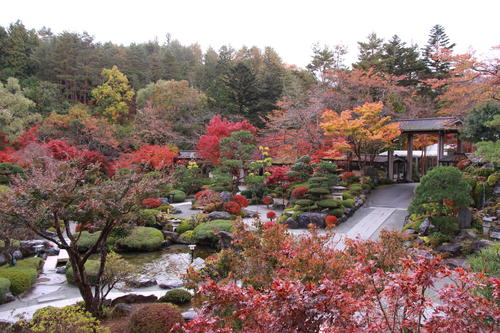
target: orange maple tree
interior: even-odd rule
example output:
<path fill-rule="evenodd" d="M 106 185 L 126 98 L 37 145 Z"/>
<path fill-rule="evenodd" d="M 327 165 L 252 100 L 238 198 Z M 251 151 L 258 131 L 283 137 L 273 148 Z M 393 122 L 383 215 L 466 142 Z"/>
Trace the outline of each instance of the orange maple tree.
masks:
<path fill-rule="evenodd" d="M 363 172 L 368 162 L 373 163 L 375 156 L 390 145 L 394 139 L 400 135 L 399 124 L 391 122 L 391 118 L 387 116 L 382 116 L 383 105 L 380 101 L 376 103 L 368 103 L 350 110 L 346 110 L 339 113 L 331 110 L 327 110 L 323 113 L 321 126 L 327 136 L 332 138 L 331 144 L 332 152 L 339 151 L 346 152 L 349 154 L 353 153 L 358 159 L 360 170 Z"/>

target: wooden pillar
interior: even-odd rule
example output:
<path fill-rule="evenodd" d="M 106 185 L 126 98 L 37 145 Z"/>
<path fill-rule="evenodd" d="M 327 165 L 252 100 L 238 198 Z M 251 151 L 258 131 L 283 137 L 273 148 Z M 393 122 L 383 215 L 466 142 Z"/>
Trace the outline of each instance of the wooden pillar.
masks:
<path fill-rule="evenodd" d="M 438 146 L 437 159 L 437 163 L 438 167 L 440 165 L 440 161 L 443 159 L 444 155 L 444 134 L 443 132 L 439 132 Z"/>
<path fill-rule="evenodd" d="M 407 169 L 406 176 L 406 180 L 410 182 L 414 181 L 413 180 L 413 169 L 412 164 L 413 166 L 413 135 L 412 133 L 408 133 L 407 144 L 407 163 L 406 167 Z"/>
<path fill-rule="evenodd" d="M 388 152 L 388 159 L 387 174 L 387 178 L 391 180 L 393 180 L 394 176 L 394 152 L 390 150 Z"/>
<path fill-rule="evenodd" d="M 463 153 L 463 145 L 458 133 L 457 134 L 457 153 Z"/>

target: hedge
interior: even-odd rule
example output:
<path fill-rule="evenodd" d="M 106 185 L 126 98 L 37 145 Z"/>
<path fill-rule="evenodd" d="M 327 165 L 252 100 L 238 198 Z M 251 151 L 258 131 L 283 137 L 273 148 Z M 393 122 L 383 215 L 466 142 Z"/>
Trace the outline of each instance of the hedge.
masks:
<path fill-rule="evenodd" d="M 338 207 L 340 208 L 336 208 L 329 211 L 329 215 L 333 215 L 337 217 L 338 218 L 342 217 L 342 216 L 344 213 L 344 208 L 342 207 Z"/>
<path fill-rule="evenodd" d="M 296 200 L 294 203 L 302 207 L 306 207 L 311 205 L 312 203 L 313 205 L 313 201 L 308 199 L 299 199 L 301 200 Z"/>
<path fill-rule="evenodd" d="M 233 221 L 225 220 L 214 220 L 198 225 L 193 231 L 193 238 L 196 242 L 200 242 L 208 241 L 214 244 L 218 239 L 215 233 L 221 231 L 231 232 L 233 225 Z"/>
<path fill-rule="evenodd" d="M 164 240 L 163 233 L 159 230 L 154 228 L 148 227 L 137 227 L 132 229 L 129 234 L 125 237 L 117 240 L 115 244 L 118 249 L 124 251 L 153 251 L 157 250 L 161 247 Z"/>
<path fill-rule="evenodd" d="M 341 201 L 333 199 L 323 199 L 325 200 L 318 201 L 317 204 L 319 207 L 326 208 L 336 208 L 341 206 Z"/>
<path fill-rule="evenodd" d="M 310 188 L 308 193 L 318 195 L 328 194 L 330 193 L 329 189 L 320 187 L 318 188 Z"/>
<path fill-rule="evenodd" d="M 93 260 L 89 259 L 85 264 L 85 269 L 86 275 L 91 285 L 94 285 L 97 281 L 97 276 L 99 269 L 100 265 L 100 261 L 98 260 Z M 66 277 L 68 282 L 72 284 L 76 283 L 75 282 L 74 277 L 73 270 L 70 264 L 67 265 L 66 273 Z"/>
<path fill-rule="evenodd" d="M 195 229 L 193 223 L 189 220 L 183 220 L 175 229 L 176 232 L 180 234 L 181 234 L 187 231 Z"/>
<path fill-rule="evenodd" d="M 342 201 L 342 206 L 344 206 L 346 208 L 353 208 L 355 204 L 355 203 L 354 199 L 346 199 Z"/>
<path fill-rule="evenodd" d="M 0 279 L 0 304 L 2 304 L 4 303 L 6 294 L 10 291 L 11 283 L 9 279 L 2 277 Z"/>
<path fill-rule="evenodd" d="M 173 190 L 167 193 L 167 195 L 170 200 L 171 195 L 174 203 L 184 202 L 186 198 L 186 193 L 180 190 Z"/>
<path fill-rule="evenodd" d="M 169 290 L 166 294 L 159 299 L 160 302 L 168 303 L 172 303 L 177 305 L 181 305 L 189 303 L 191 301 L 192 295 L 187 291 L 183 289 L 172 289 L 174 290 Z"/>
<path fill-rule="evenodd" d="M 28 290 L 35 283 L 38 273 L 36 269 L 12 266 L 0 269 L 0 277 L 10 280 L 10 290 L 14 295 L 18 295 Z"/>

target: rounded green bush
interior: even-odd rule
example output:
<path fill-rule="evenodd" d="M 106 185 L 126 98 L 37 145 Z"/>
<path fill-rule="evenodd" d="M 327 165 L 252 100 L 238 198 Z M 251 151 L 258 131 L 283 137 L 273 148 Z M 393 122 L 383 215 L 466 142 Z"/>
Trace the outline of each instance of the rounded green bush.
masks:
<path fill-rule="evenodd" d="M 11 283 L 9 279 L 2 277 L 0 277 L 0 304 L 4 303 L 5 299 L 5 295 L 10 291 Z"/>
<path fill-rule="evenodd" d="M 160 333 L 169 332 L 174 325 L 178 323 L 182 323 L 183 319 L 179 311 L 169 304 L 163 303 L 151 303 L 143 306 L 133 311 L 129 318 L 128 333 Z"/>
<path fill-rule="evenodd" d="M 313 177 L 309 178 L 308 182 L 311 183 L 320 183 L 328 181 L 328 178 L 327 177 L 315 176 L 317 177 Z"/>
<path fill-rule="evenodd" d="M 172 303 L 177 305 L 181 305 L 186 304 L 190 302 L 192 298 L 192 296 L 187 290 L 181 289 L 172 289 L 174 290 L 169 290 L 166 294 L 159 299 L 160 302 L 168 303 Z"/>
<path fill-rule="evenodd" d="M 194 236 L 193 235 L 194 231 L 192 230 L 188 230 L 181 234 L 180 233 L 179 239 L 182 240 L 189 242 L 195 242 Z"/>
<path fill-rule="evenodd" d="M 17 267 L 13 266 L 13 267 L 4 268 L 0 270 L 0 277 L 10 280 L 10 290 L 14 295 L 18 295 L 26 291 L 33 285 L 36 280 L 38 274 L 36 269 L 28 268 Z"/>
<path fill-rule="evenodd" d="M 184 202 L 186 198 L 186 193 L 180 190 L 173 190 L 169 192 L 168 192 L 167 196 L 170 198 L 172 195 L 173 202 L 176 203 Z"/>
<path fill-rule="evenodd" d="M 215 243 L 218 239 L 215 234 L 216 232 L 221 231 L 231 232 L 233 225 L 233 221 L 227 220 L 214 220 L 208 222 L 199 224 L 193 231 L 193 237 L 196 242 L 208 242 Z"/>
<path fill-rule="evenodd" d="M 31 332 L 77 332 L 108 333 L 110 332 L 108 328 L 100 325 L 100 321 L 93 317 L 90 313 L 85 311 L 81 306 L 70 305 L 61 308 L 49 306 L 36 310 L 31 321 L 28 324 Z"/>
<path fill-rule="evenodd" d="M 180 234 L 182 234 L 187 231 L 192 230 L 193 230 L 195 226 L 191 222 L 190 220 L 184 220 L 176 227 L 175 231 Z"/>
<path fill-rule="evenodd" d="M 299 199 L 301 200 L 296 200 L 294 203 L 302 207 L 305 207 L 310 206 L 313 202 L 312 200 L 306 199 Z"/>
<path fill-rule="evenodd" d="M 362 192 L 363 188 L 361 184 L 352 184 L 349 188 L 350 192 L 355 195 L 359 195 Z"/>
<path fill-rule="evenodd" d="M 147 227 L 137 227 L 132 229 L 129 234 L 125 237 L 117 240 L 116 245 L 119 250 L 128 251 L 153 251 L 157 250 L 161 247 L 164 240 L 163 233 L 159 230 L 155 228 Z"/>
<path fill-rule="evenodd" d="M 346 199 L 342 201 L 342 206 L 344 206 L 346 208 L 353 208 L 355 204 L 355 203 L 354 199 Z"/>
<path fill-rule="evenodd" d="M 329 211 L 329 215 L 331 215 L 335 216 L 339 218 L 344 214 L 344 208 L 342 207 L 338 207 L 340 208 L 336 208 Z"/>
<path fill-rule="evenodd" d="M 342 196 L 344 200 L 348 199 L 352 199 L 353 197 L 353 195 L 348 191 L 344 191 L 343 193 L 342 191 Z"/>
<path fill-rule="evenodd" d="M 161 211 L 157 209 L 142 209 L 137 212 L 137 219 L 138 224 L 150 227 L 156 226 L 157 224 L 157 219 L 156 217 Z"/>
<path fill-rule="evenodd" d="M 85 264 L 85 269 L 86 275 L 91 285 L 94 285 L 97 281 L 97 276 L 99 269 L 100 265 L 100 261 L 98 260 L 93 260 L 89 259 Z M 75 283 L 73 270 L 70 264 L 67 265 L 66 273 L 66 277 L 68 282 L 72 284 L 74 284 Z"/>
<path fill-rule="evenodd" d="M 500 181 L 500 172 L 496 172 L 492 174 L 487 178 L 487 184 L 490 186 L 495 186 L 498 181 Z"/>
<path fill-rule="evenodd" d="M 28 258 L 17 261 L 16 266 L 14 267 L 23 268 L 27 268 L 34 269 L 38 271 L 41 266 L 43 259 L 39 257 L 30 257 L 32 258 Z"/>
<path fill-rule="evenodd" d="M 330 193 L 329 189 L 321 187 L 317 187 L 319 188 L 310 188 L 308 193 L 318 195 L 328 194 Z"/>
<path fill-rule="evenodd" d="M 319 207 L 326 208 L 336 208 L 341 206 L 341 201 L 334 199 L 323 199 L 325 200 L 318 201 L 317 204 Z"/>
<path fill-rule="evenodd" d="M 454 235 L 458 233 L 460 229 L 459 224 L 459 222 L 457 218 L 453 216 L 435 216 L 431 217 L 432 224 L 434 224 L 439 230 L 442 234 L 447 235 Z"/>

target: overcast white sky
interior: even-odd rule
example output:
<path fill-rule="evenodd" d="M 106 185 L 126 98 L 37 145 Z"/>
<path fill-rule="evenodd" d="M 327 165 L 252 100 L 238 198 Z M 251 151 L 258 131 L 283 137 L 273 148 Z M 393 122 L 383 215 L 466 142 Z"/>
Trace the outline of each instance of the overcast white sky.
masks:
<path fill-rule="evenodd" d="M 341 1 L 329 0 L 284 1 L 278 0 L 181 0 L 177 1 L 127 0 L 86 0 L 82 1 L 62 0 L 4 1 L 0 4 L 0 25 L 5 26 L 19 19 L 28 27 L 38 29 L 45 25 L 55 32 L 69 31 L 76 32 L 88 31 L 98 41 L 111 41 L 124 44 L 147 41 L 156 38 L 163 43 L 168 32 L 183 44 L 199 43 L 205 50 L 209 45 L 217 49 L 222 45 L 229 44 L 236 48 L 243 46 L 272 46 L 281 56 L 286 63 L 304 66 L 310 61 L 312 45 L 316 42 L 331 45 L 342 43 L 347 45 L 349 50 L 348 64 L 357 58 L 357 41 L 364 40 L 371 31 L 386 39 L 397 33 L 404 41 L 417 43 L 421 48 L 426 42 L 430 28 L 435 24 L 443 25 L 452 42 L 457 43 L 456 51 L 465 51 L 470 47 L 478 51 L 478 55 L 491 56 L 490 47 L 500 44 L 500 1 L 496 0 L 420 0 L 416 1 L 394 0 L 347 0 Z"/>

